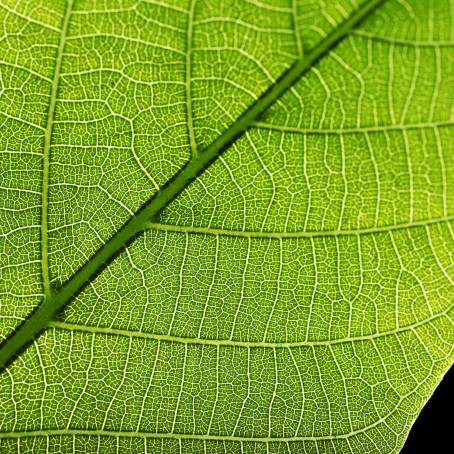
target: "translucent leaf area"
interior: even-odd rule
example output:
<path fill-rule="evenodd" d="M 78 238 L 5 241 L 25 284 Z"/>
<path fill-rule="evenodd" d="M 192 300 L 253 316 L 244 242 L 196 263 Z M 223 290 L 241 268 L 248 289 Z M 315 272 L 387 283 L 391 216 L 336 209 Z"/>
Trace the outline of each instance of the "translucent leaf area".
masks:
<path fill-rule="evenodd" d="M 0 340 L 4 349 L 10 336 L 69 280 L 150 200 L 175 183 L 173 176 L 196 161 L 231 125 L 275 87 L 296 61 L 309 62 L 306 71 L 238 134 L 176 198 L 163 202 L 158 215 L 125 247 L 111 252 L 111 260 L 73 296 L 64 310 L 0 373 L 0 453 L 233 454 L 398 453 L 413 422 L 454 360 L 454 0 L 0 0 Z M 347 31 L 343 23 L 363 14 Z"/>

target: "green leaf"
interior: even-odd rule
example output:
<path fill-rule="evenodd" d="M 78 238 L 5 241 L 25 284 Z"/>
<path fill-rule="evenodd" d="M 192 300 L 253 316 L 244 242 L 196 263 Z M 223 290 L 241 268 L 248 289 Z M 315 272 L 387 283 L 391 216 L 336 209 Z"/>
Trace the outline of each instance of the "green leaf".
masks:
<path fill-rule="evenodd" d="M 451 94 L 454 77 L 453 0 L 207 1 L 4 0 L 0 6 L 3 35 L 0 45 L 1 186 L 0 209 L 0 409 L 0 452 L 233 453 L 392 453 L 400 449 L 417 414 L 453 361 L 454 230 L 454 102 Z"/>

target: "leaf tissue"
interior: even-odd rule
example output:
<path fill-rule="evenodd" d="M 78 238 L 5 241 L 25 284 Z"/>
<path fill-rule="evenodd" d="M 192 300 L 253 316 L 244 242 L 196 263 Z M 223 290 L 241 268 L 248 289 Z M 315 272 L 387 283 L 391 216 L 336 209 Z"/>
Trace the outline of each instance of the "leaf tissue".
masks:
<path fill-rule="evenodd" d="M 0 0 L 0 453 L 240 454 L 398 453 L 414 420 L 454 360 L 454 0 Z"/>

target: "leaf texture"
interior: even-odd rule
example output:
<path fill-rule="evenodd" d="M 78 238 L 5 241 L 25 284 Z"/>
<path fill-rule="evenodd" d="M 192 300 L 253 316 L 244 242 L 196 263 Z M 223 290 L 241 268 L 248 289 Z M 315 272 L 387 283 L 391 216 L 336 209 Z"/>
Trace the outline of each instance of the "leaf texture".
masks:
<path fill-rule="evenodd" d="M 0 11 L 3 33 L 0 72 L 1 152 L 0 329 L 5 353 L 11 337 L 47 303 L 50 308 L 66 285 L 104 247 L 111 261 L 69 296 L 70 304 L 26 350 L 0 374 L 0 452 L 127 453 L 398 453 L 414 419 L 453 360 L 454 220 L 454 101 L 451 88 L 454 78 L 454 4 L 452 0 L 323 1 L 139 1 L 2 1 Z M 151 201 L 161 200 L 157 215 L 140 225 L 124 249 L 105 247 Z M 256 117 L 246 117 L 280 83 L 284 89 Z M 176 192 L 164 197 L 187 168 L 193 173 Z M 288 77 L 297 62 L 309 62 L 296 83 Z M 370 8 L 357 24 L 345 26 L 365 8 Z M 205 158 L 214 149 L 216 160 Z"/>

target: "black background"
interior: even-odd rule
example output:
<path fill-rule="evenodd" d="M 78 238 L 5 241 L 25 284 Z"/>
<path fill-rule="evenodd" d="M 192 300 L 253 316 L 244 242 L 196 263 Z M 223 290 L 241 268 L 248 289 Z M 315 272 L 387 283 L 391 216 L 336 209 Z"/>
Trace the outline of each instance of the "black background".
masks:
<path fill-rule="evenodd" d="M 454 452 L 454 445 L 452 439 L 452 432 L 454 429 L 453 406 L 454 402 L 454 365 L 445 376 L 433 395 L 429 400 L 414 424 L 411 430 L 408 438 L 400 454 L 417 454 L 426 452 L 427 447 L 430 446 L 430 452 L 439 454 Z"/>

